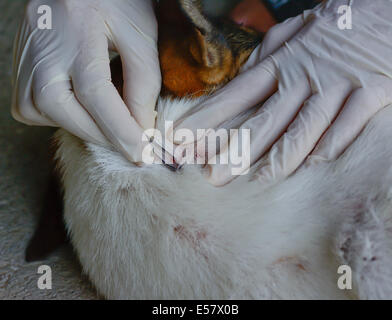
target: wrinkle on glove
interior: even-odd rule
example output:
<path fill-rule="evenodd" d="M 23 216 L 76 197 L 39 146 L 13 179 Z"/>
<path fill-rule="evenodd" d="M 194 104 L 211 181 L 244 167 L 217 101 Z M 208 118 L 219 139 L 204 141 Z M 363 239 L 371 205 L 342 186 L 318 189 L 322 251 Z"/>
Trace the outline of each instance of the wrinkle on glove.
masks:
<path fill-rule="evenodd" d="M 142 134 L 144 130 L 155 127 L 155 104 L 160 91 L 161 79 L 157 46 L 157 26 L 152 1 L 136 0 L 120 0 L 116 1 L 96 0 L 32 0 L 26 7 L 25 16 L 15 40 L 13 72 L 13 98 L 12 113 L 15 119 L 29 125 L 39 125 L 60 126 L 84 140 L 95 143 L 113 146 L 123 153 L 126 158 L 133 162 L 141 162 Z M 109 50 L 116 50 L 122 58 L 124 74 L 124 103 L 111 81 Z M 37 21 L 40 17 L 37 9 L 42 5 L 49 6 L 52 14 L 52 30 L 39 29 Z"/>
<path fill-rule="evenodd" d="M 219 128 L 223 122 L 269 98 L 241 127 L 251 129 L 251 141 L 250 156 L 252 164 L 264 156 L 264 164 L 256 174 L 261 183 L 270 184 L 275 183 L 291 174 L 308 158 L 308 165 L 320 161 L 333 161 L 352 143 L 375 113 L 392 103 L 392 2 L 383 0 L 362 1 L 336 0 L 324 2 L 317 7 L 272 28 L 261 45 L 255 50 L 239 76 L 201 105 L 197 111 L 178 122 L 176 129 L 187 128 L 196 131 L 197 127 Z M 226 184 L 236 177 L 232 174 L 231 165 L 211 165 L 209 181 L 218 186 Z M 352 29 L 339 29 L 339 22 L 343 15 L 339 8 L 344 5 L 350 6 L 352 14 Z M 276 91 L 271 90 L 277 82 Z"/>

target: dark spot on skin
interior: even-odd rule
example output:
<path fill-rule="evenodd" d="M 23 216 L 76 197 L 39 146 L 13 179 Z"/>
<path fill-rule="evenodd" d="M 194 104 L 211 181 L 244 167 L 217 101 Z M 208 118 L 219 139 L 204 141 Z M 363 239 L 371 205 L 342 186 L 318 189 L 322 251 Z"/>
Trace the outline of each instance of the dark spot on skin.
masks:
<path fill-rule="evenodd" d="M 297 267 L 302 270 L 305 271 L 306 271 L 305 267 L 301 264 L 297 264 Z"/>

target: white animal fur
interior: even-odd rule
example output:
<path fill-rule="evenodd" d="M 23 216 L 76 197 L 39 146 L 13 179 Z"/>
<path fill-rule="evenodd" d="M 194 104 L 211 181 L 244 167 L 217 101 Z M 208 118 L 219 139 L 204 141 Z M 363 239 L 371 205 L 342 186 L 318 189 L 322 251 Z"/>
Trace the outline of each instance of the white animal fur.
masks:
<path fill-rule="evenodd" d="M 215 299 L 238 298 L 272 299 L 392 298 L 392 195 L 390 170 L 392 158 L 392 106 L 379 113 L 367 126 L 355 143 L 337 161 L 300 169 L 288 179 L 264 190 L 257 181 L 248 181 L 251 175 L 242 177 L 222 188 L 215 188 L 207 183 L 200 168 L 193 166 L 186 167 L 181 174 L 174 174 L 164 167 L 155 165 L 138 168 L 129 163 L 118 152 L 91 144 L 86 144 L 62 130 L 57 132 L 56 137 L 60 145 L 57 154 L 62 173 L 65 196 L 65 220 L 74 245 L 84 269 L 100 293 L 107 298 L 122 299 Z M 160 123 L 166 119 L 174 120 L 198 102 L 187 100 L 160 100 Z M 337 288 L 338 266 L 345 264 L 353 268 L 353 291 L 343 291 Z"/>

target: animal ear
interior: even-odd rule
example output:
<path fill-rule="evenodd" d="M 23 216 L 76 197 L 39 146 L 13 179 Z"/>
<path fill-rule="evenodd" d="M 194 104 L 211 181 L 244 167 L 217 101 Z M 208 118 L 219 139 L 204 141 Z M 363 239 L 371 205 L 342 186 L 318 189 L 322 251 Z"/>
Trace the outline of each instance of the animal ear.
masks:
<path fill-rule="evenodd" d="M 187 17 L 191 22 L 203 35 L 207 35 L 212 33 L 214 29 L 212 25 L 206 16 L 203 11 L 203 5 L 201 0 L 178 0 L 180 7 Z"/>
<path fill-rule="evenodd" d="M 213 68 L 219 66 L 221 62 L 222 48 L 215 42 L 209 41 L 207 36 L 203 35 L 199 29 L 195 29 L 195 36 L 191 42 L 189 49 L 192 56 L 198 63 L 204 66 L 209 68 Z"/>
<path fill-rule="evenodd" d="M 206 67 L 211 68 L 218 67 L 221 61 L 222 49 L 223 49 L 222 44 L 219 43 L 215 28 L 203 11 L 203 5 L 201 0 L 178 0 L 181 9 L 192 25 L 195 35 L 190 44 L 190 52 L 194 59 L 200 64 Z"/>

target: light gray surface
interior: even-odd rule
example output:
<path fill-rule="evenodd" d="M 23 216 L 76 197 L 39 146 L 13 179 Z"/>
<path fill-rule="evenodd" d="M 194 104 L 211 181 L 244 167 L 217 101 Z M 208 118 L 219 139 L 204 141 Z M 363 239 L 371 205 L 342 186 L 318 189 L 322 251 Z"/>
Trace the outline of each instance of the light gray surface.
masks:
<path fill-rule="evenodd" d="M 214 15 L 220 15 L 225 13 L 232 8 L 237 3 L 241 1 L 242 0 L 204 0 L 204 3 L 206 11 Z"/>
<path fill-rule="evenodd" d="M 31 237 L 38 218 L 47 181 L 48 173 L 48 162 L 47 158 L 48 140 L 53 130 L 48 128 L 29 127 L 18 123 L 12 119 L 10 114 L 11 94 L 11 86 L 10 82 L 12 58 L 12 44 L 14 35 L 24 8 L 25 0 L 0 0 L 0 7 L 0 299 L 64 299 L 91 298 L 95 297 L 95 293 L 88 281 L 82 277 L 80 267 L 70 247 L 66 247 L 57 252 L 49 259 L 43 262 L 28 264 L 24 262 L 24 252 L 28 241 Z M 44 291 L 37 288 L 37 281 L 39 276 L 37 272 L 38 266 L 43 264 L 51 265 L 53 276 L 53 289 Z"/>

